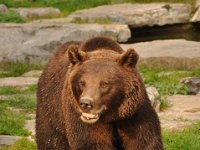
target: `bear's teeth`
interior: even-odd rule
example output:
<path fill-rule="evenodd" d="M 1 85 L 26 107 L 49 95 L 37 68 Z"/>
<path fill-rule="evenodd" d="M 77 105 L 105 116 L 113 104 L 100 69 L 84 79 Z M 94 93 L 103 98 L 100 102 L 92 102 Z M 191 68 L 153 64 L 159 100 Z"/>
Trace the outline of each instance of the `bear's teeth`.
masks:
<path fill-rule="evenodd" d="M 98 114 L 92 114 L 86 113 L 82 113 L 82 116 L 86 118 L 87 119 L 89 119 L 98 118 Z"/>

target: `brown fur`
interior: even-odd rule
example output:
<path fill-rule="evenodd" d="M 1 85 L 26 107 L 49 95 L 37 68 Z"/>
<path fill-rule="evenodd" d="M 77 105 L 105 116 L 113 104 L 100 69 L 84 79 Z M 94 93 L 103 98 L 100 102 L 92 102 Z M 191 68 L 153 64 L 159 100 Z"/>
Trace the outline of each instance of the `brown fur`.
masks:
<path fill-rule="evenodd" d="M 65 44 L 61 48 L 49 61 L 39 81 L 37 95 L 38 99 L 37 104 L 36 129 L 36 139 L 39 150 L 45 150 L 49 149 L 60 150 L 155 150 L 163 150 L 160 129 L 160 124 L 157 116 L 154 110 L 151 106 L 142 80 L 135 67 L 138 59 L 138 56 L 132 48 L 123 53 L 123 51 L 117 43 L 110 39 L 102 37 L 96 37 L 84 42 L 70 42 Z M 81 108 L 80 101 L 82 97 L 88 97 L 92 98 L 92 110 L 85 110 L 89 113 L 96 114 L 99 109 L 103 108 L 99 116 L 99 120 L 92 124 L 83 122 L 80 118 L 83 112 Z"/>

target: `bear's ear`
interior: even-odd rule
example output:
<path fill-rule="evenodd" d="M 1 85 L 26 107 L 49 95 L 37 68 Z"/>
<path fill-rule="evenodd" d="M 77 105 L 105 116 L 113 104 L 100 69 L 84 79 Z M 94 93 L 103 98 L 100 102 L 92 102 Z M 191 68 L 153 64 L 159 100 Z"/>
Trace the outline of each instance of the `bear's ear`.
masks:
<path fill-rule="evenodd" d="M 120 65 L 127 67 L 131 67 L 132 68 L 136 67 L 137 62 L 139 57 L 137 53 L 136 53 L 134 49 L 130 48 L 132 49 L 129 49 L 125 52 L 121 54 L 118 60 Z"/>
<path fill-rule="evenodd" d="M 68 53 L 68 57 L 71 63 L 74 65 L 79 62 L 81 62 L 85 60 L 86 60 L 87 56 L 86 52 L 81 51 L 77 45 L 70 45 L 67 51 Z"/>

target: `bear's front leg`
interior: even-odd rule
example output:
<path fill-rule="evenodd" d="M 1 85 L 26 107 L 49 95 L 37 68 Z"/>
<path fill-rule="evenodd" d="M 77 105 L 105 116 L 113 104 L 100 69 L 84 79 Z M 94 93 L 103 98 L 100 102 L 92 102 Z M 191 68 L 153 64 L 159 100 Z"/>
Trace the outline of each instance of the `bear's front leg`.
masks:
<path fill-rule="evenodd" d="M 143 113 L 140 114 L 139 110 L 133 117 L 123 121 L 123 122 L 118 123 L 118 133 L 122 142 L 122 147 L 123 145 L 124 150 L 163 150 L 163 146 L 161 136 L 160 127 L 158 119 L 154 111 L 151 111 L 147 112 L 147 116 L 145 118 Z"/>

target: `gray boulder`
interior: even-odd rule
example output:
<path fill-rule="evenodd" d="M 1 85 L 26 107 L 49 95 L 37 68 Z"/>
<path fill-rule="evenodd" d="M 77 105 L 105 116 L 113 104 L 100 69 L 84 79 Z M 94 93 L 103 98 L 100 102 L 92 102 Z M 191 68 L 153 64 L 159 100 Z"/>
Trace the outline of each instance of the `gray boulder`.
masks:
<path fill-rule="evenodd" d="M 184 23 L 190 20 L 190 15 L 191 9 L 190 5 L 184 4 L 160 3 L 138 4 L 130 4 L 126 3 L 128 4 L 123 4 L 107 5 L 101 6 L 94 8 L 82 10 L 77 11 L 68 16 L 72 23 L 73 22 L 86 22 L 90 23 L 101 22 L 105 21 L 106 22 L 122 24 L 127 24 L 136 27 L 146 26 L 161 25 L 171 24 L 178 23 Z"/>
<path fill-rule="evenodd" d="M 192 94 L 200 94 L 200 77 L 187 77 L 189 78 L 185 78 L 181 80 L 181 84 L 182 83 L 188 86 L 189 93 Z"/>
<path fill-rule="evenodd" d="M 160 96 L 156 88 L 154 87 L 148 87 L 146 88 L 148 96 L 151 102 L 151 104 L 156 111 L 157 112 L 161 111 L 160 110 L 160 103 L 159 96 Z"/>
<path fill-rule="evenodd" d="M 46 8 L 15 8 L 17 9 L 13 8 L 12 10 L 17 11 L 15 12 L 19 13 L 19 15 L 25 18 L 41 18 L 50 17 L 54 17 L 59 16 L 61 12 L 60 11 L 58 8 L 48 7 Z"/>
<path fill-rule="evenodd" d="M 5 13 L 9 10 L 8 9 L 4 4 L 0 4 L 0 13 Z"/>
<path fill-rule="evenodd" d="M 119 42 L 125 42 L 130 38 L 131 34 L 129 29 L 127 25 L 108 25 L 86 24 L 82 25 L 63 23 L 40 23 L 31 23 L 19 25 L 13 24 L 0 24 L 0 36 L 1 34 L 0 42 L 1 43 L 0 48 L 0 62 L 5 61 L 23 61 L 33 63 L 45 63 L 50 56 L 64 43 L 68 41 L 81 41 L 96 36 L 108 36 L 115 40 Z"/>
<path fill-rule="evenodd" d="M 16 136 L 2 135 L 0 135 L 0 148 L 6 146 L 11 145 L 21 138 L 23 137 Z"/>
<path fill-rule="evenodd" d="M 122 44 L 123 49 L 127 50 L 129 48 L 134 48 L 138 53 L 140 57 L 139 63 L 143 65 L 145 65 L 153 67 L 157 66 L 157 67 L 178 68 L 186 69 L 190 70 L 192 69 L 200 66 L 200 51 L 199 46 L 200 48 L 200 42 L 190 41 L 189 41 L 182 39 L 178 39 L 174 40 L 159 40 L 148 42 L 144 42 L 133 44 Z"/>

